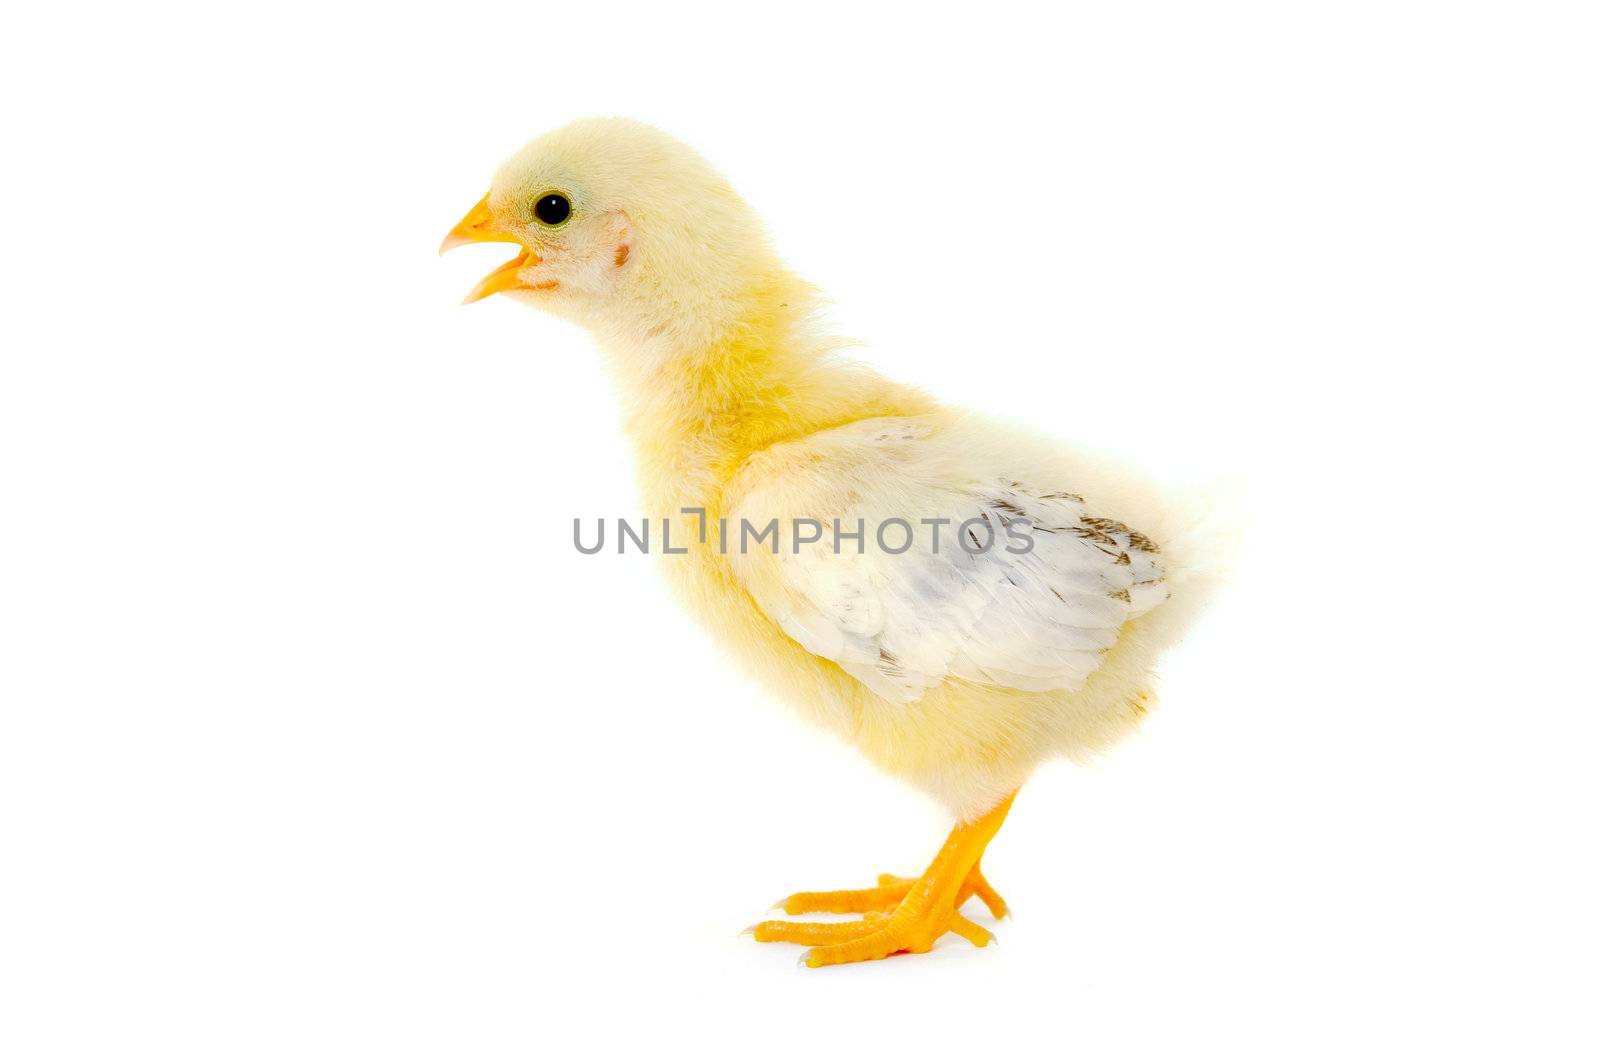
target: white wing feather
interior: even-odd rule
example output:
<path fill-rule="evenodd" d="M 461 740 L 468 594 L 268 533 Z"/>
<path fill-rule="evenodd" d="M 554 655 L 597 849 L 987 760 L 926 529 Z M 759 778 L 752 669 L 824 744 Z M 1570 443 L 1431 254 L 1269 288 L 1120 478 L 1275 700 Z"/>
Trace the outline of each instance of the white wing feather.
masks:
<path fill-rule="evenodd" d="M 758 468 L 731 500 L 729 519 L 759 528 L 779 516 L 781 548 L 730 553 L 735 571 L 759 606 L 808 651 L 830 660 L 886 700 L 907 703 L 950 678 L 1027 691 L 1077 688 L 1096 669 L 1126 623 L 1167 598 L 1158 545 L 1119 522 L 1095 517 L 1081 497 L 1048 484 L 1025 484 L 998 475 L 973 477 L 971 469 L 949 461 L 928 438 L 936 429 L 914 420 L 896 418 L 859 422 L 789 446 L 803 449 L 773 458 L 774 477 Z M 792 520 L 814 518 L 825 528 L 822 541 L 794 550 Z M 957 528 L 975 517 L 995 528 L 992 548 L 979 552 L 988 537 L 974 525 L 967 547 L 957 542 Z M 881 546 L 874 531 L 893 516 L 910 523 L 911 548 L 894 554 L 906 537 L 904 528 L 888 528 Z M 845 533 L 865 527 L 864 544 L 846 539 L 834 550 L 834 520 Z M 929 520 L 939 520 L 937 550 Z M 1033 546 L 1015 553 L 1027 535 Z"/>

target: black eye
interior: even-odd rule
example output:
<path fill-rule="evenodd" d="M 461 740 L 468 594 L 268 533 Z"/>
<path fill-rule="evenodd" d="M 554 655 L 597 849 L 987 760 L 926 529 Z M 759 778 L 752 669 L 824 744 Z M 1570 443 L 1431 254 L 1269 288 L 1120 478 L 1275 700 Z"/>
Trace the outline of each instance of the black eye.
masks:
<path fill-rule="evenodd" d="M 557 193 L 549 193 L 538 199 L 533 208 L 534 215 L 543 224 L 553 226 L 563 223 L 571 215 L 571 205 L 566 197 Z"/>

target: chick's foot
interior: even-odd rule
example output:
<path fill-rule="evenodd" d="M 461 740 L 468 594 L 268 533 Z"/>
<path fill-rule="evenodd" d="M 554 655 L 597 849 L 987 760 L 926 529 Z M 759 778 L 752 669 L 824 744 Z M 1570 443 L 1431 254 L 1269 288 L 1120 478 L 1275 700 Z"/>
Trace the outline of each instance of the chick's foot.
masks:
<path fill-rule="evenodd" d="M 958 910 L 969 897 L 977 894 L 997 917 L 1006 913 L 1005 903 L 983 877 L 977 865 L 987 845 L 1003 821 L 1011 803 L 1011 797 L 972 824 L 958 825 L 924 875 L 916 881 L 883 875 L 874 889 L 794 894 L 781 903 L 790 915 L 806 912 L 866 913 L 862 919 L 837 923 L 765 921 L 750 928 L 757 941 L 794 943 L 814 946 L 801 957 L 808 967 L 880 959 L 899 952 L 927 952 L 946 932 L 954 932 L 980 948 L 993 941 L 991 933 L 962 916 Z"/>
<path fill-rule="evenodd" d="M 984 947 L 994 940 L 992 933 L 952 910 L 898 919 L 893 916 L 875 915 L 847 922 L 823 923 L 788 921 L 765 921 L 751 928 L 756 941 L 783 942 L 824 947 L 811 949 L 802 955 L 802 962 L 810 967 L 877 959 L 901 952 L 926 953 L 945 932 L 955 932 L 977 947 Z"/>
<path fill-rule="evenodd" d="M 784 898 L 774 906 L 791 915 L 814 913 L 848 914 L 893 912 L 918 879 L 882 874 L 875 888 L 794 893 Z M 1003 899 L 986 880 L 979 867 L 974 866 L 959 889 L 954 905 L 958 911 L 970 897 L 976 896 L 987 906 L 992 916 L 998 919 L 1006 917 L 1010 911 Z"/>

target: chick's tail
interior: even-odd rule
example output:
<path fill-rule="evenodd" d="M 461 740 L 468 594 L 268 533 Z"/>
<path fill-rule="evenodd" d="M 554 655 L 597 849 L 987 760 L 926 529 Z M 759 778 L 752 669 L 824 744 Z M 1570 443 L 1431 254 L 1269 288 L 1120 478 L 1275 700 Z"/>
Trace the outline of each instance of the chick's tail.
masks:
<path fill-rule="evenodd" d="M 1166 513 L 1158 535 L 1170 598 L 1141 619 L 1147 639 L 1163 646 L 1177 641 L 1209 604 L 1227 587 L 1244 547 L 1249 523 L 1247 497 L 1243 482 L 1225 481 L 1198 487 L 1182 487 L 1165 491 Z"/>

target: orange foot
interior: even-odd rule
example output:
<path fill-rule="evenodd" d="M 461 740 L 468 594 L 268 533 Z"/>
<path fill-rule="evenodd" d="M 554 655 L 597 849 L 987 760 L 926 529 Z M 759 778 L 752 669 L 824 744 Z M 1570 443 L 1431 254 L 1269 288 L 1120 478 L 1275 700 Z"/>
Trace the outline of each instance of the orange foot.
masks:
<path fill-rule="evenodd" d="M 956 826 L 942 850 L 921 878 L 913 880 L 883 875 L 877 888 L 793 894 L 780 903 L 789 915 L 811 912 L 864 913 L 863 919 L 839 923 L 765 921 L 750 928 L 757 941 L 813 945 L 801 958 L 810 967 L 877 959 L 901 952 L 927 952 L 946 932 L 954 932 L 980 948 L 993 941 L 991 933 L 960 915 L 959 907 L 972 896 L 979 896 L 997 918 L 1007 914 L 1005 903 L 984 878 L 978 865 L 987 845 L 1003 821 L 1011 803 L 1010 797 L 973 824 Z"/>
<path fill-rule="evenodd" d="M 895 909 L 919 880 L 886 874 L 881 874 L 876 888 L 796 893 L 788 896 L 774 906 L 791 915 L 814 913 L 847 914 L 887 914 Z M 979 867 L 973 866 L 956 896 L 954 907 L 959 911 L 968 899 L 976 895 L 987 907 L 994 918 L 1004 918 L 1010 913 L 1006 903 L 987 881 Z"/>

